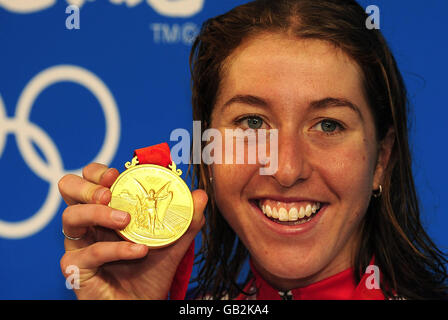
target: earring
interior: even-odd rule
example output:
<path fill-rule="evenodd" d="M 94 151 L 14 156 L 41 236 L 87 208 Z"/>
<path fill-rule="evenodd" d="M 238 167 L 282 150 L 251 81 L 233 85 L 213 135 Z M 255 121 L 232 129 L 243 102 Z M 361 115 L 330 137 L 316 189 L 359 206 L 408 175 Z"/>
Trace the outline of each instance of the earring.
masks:
<path fill-rule="evenodd" d="M 211 184 L 213 181 L 213 177 L 210 177 L 209 180 Z"/>
<path fill-rule="evenodd" d="M 374 196 L 372 197 L 379 198 L 382 194 L 382 185 L 379 185 L 379 188 L 377 190 L 373 190 L 372 195 Z"/>

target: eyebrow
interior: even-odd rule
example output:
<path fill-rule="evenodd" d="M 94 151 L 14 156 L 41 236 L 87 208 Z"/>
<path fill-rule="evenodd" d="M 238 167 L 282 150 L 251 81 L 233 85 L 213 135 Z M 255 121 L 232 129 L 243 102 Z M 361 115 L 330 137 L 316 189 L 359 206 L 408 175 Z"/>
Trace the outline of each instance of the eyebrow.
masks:
<path fill-rule="evenodd" d="M 245 104 L 254 106 L 265 107 L 266 107 L 270 104 L 263 99 L 262 98 L 251 95 L 236 95 L 227 101 L 223 106 L 226 107 L 232 104 L 237 103 Z"/>
<path fill-rule="evenodd" d="M 315 110 L 324 109 L 332 107 L 347 107 L 356 112 L 362 121 L 364 121 L 363 117 L 358 106 L 349 100 L 344 98 L 325 97 L 327 98 L 313 101 L 309 104 L 310 108 Z M 263 98 L 251 95 L 236 95 L 229 100 L 222 106 L 226 107 L 230 105 L 235 103 L 239 103 L 254 106 L 265 108 L 269 106 L 269 103 L 265 100 Z"/>
<path fill-rule="evenodd" d="M 363 122 L 364 120 L 359 107 L 355 104 L 349 100 L 344 98 L 338 98 L 328 97 L 323 99 L 315 101 L 312 101 L 310 104 L 311 109 L 323 109 L 333 107 L 347 107 L 354 111 L 359 117 Z"/>

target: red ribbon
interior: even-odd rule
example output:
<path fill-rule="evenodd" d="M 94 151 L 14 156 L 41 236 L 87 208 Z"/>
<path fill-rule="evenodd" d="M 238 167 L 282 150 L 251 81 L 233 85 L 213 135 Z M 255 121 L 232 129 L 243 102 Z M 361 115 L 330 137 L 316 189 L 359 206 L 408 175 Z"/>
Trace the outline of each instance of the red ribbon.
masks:
<path fill-rule="evenodd" d="M 157 145 L 147 147 L 135 150 L 134 152 L 134 156 L 137 156 L 140 164 L 153 164 L 165 167 L 166 169 L 172 162 L 169 147 L 167 143 L 162 143 Z"/>

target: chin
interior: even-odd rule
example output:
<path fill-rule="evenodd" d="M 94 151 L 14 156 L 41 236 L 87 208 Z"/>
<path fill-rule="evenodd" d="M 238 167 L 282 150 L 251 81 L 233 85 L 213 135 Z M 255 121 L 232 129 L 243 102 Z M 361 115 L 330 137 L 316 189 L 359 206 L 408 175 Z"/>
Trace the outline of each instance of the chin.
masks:
<path fill-rule="evenodd" d="M 296 280 L 305 279 L 316 276 L 325 266 L 325 258 L 323 258 L 321 253 L 318 257 L 314 253 L 323 251 L 316 248 L 301 249 L 296 246 L 293 248 L 283 248 L 275 247 L 259 254 L 255 252 L 251 255 L 257 268 L 262 268 L 261 273 L 262 271 L 276 278 Z"/>

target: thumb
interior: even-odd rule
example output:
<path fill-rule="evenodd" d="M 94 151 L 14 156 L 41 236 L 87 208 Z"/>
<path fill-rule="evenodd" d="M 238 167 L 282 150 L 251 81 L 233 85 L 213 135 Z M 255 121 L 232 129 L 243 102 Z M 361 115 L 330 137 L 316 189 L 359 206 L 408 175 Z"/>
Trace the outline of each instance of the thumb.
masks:
<path fill-rule="evenodd" d="M 192 193 L 194 209 L 193 217 L 190 225 L 185 235 L 188 237 L 192 237 L 191 240 L 195 237 L 205 223 L 205 218 L 203 213 L 208 201 L 208 197 L 205 191 L 201 189 L 194 190 Z"/>

